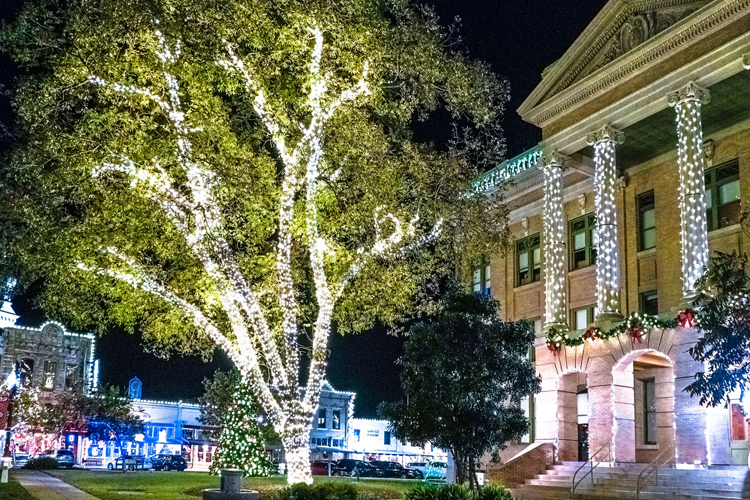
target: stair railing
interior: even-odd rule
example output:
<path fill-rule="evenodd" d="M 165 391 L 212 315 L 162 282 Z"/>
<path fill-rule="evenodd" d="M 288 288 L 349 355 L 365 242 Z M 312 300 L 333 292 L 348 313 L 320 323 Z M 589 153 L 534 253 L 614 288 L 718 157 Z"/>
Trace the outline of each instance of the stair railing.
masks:
<path fill-rule="evenodd" d="M 666 452 L 674 449 L 674 444 L 671 444 L 666 448 L 640 472 L 637 483 L 636 500 L 640 500 L 640 492 L 642 487 L 646 486 L 651 478 L 655 478 L 654 484 L 658 486 L 658 472 L 660 463 L 659 461 Z M 652 468 L 654 469 L 651 473 L 646 473 Z"/>
<path fill-rule="evenodd" d="M 571 485 L 571 498 L 575 500 L 575 491 L 579 484 L 589 475 L 591 476 L 591 483 L 594 484 L 594 471 L 602 462 L 601 460 L 594 465 L 594 459 L 607 447 L 607 461 L 611 461 L 611 442 L 609 441 L 590 457 L 590 459 L 579 467 L 574 474 Z M 589 469 L 576 483 L 576 478 L 578 474 L 586 465 L 589 465 Z"/>

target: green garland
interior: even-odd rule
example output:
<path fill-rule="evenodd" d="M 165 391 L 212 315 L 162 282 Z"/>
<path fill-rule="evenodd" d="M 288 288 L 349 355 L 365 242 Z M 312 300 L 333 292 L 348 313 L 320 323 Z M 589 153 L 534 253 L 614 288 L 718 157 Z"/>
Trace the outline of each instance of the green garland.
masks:
<path fill-rule="evenodd" d="M 595 327 L 589 328 L 582 337 L 573 338 L 569 336 L 569 332 L 563 331 L 559 331 L 553 327 L 549 329 L 546 335 L 546 343 L 549 350 L 555 352 L 559 351 L 562 346 L 576 347 L 583 344 L 586 338 L 593 340 L 599 339 L 604 340 L 619 336 L 624 333 L 628 332 L 632 329 L 639 329 L 644 332 L 648 332 L 655 328 L 664 329 L 677 327 L 677 320 L 661 321 L 656 316 L 644 315 L 634 312 L 609 331 L 602 331 Z"/>

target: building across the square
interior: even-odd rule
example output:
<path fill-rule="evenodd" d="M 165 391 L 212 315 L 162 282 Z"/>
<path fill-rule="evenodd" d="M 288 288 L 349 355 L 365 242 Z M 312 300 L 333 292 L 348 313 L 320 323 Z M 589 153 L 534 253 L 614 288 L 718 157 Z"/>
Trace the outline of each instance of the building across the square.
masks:
<path fill-rule="evenodd" d="M 665 451 L 676 464 L 748 464 L 748 428 L 738 392 L 728 408 L 705 408 L 683 390 L 704 367 L 687 353 L 700 336 L 687 313 L 675 328 L 649 327 L 646 315 L 668 321 L 687 309 L 695 295 L 695 283 L 708 263 L 710 252 L 749 252 L 750 239 L 738 223 L 750 191 L 750 0 L 610 0 L 562 57 L 543 71 L 541 82 L 518 110 L 523 119 L 541 128 L 544 139 L 538 146 L 488 172 L 476 186 L 479 193 L 497 189 L 511 178 L 513 182 L 507 191 L 514 251 L 476 263 L 473 276 L 475 290 L 500 300 L 503 320 L 532 319 L 538 332 L 533 355 L 543 390 L 526 404 L 533 426 L 524 443 L 510 447 L 515 454 L 531 442 L 553 443 L 557 461 L 586 461 L 601 449 L 611 453 L 611 460 L 622 463 L 647 463 Z"/>

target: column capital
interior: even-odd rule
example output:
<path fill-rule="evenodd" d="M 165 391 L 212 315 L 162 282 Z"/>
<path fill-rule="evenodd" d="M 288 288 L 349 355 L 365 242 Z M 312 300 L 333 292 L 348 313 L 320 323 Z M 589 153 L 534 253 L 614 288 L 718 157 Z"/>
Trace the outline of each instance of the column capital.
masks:
<path fill-rule="evenodd" d="M 592 146 L 600 142 L 605 141 L 613 142 L 621 145 L 625 139 L 624 132 L 614 128 L 610 125 L 606 125 L 598 130 L 587 135 L 587 141 L 588 145 Z"/>
<path fill-rule="evenodd" d="M 677 90 L 667 94 L 668 104 L 673 107 L 683 102 L 690 101 L 699 102 L 702 104 L 706 104 L 710 102 L 710 91 L 700 86 L 693 81 L 689 81 L 688 84 Z"/>
<path fill-rule="evenodd" d="M 742 62 L 744 69 L 749 70 L 750 70 L 750 53 L 748 53 L 743 55 Z"/>
<path fill-rule="evenodd" d="M 570 157 L 561 153 L 557 151 L 552 152 L 543 154 L 542 158 L 541 168 L 553 167 L 566 168 L 569 164 Z"/>

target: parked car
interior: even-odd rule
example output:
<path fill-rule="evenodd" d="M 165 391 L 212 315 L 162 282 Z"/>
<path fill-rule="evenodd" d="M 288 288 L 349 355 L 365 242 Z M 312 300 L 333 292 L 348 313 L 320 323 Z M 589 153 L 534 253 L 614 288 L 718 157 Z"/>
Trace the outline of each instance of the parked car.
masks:
<path fill-rule="evenodd" d="M 411 468 L 406 467 L 398 462 L 382 461 L 372 461 L 370 463 L 377 467 L 381 473 L 381 477 L 390 478 L 413 479 L 419 479 L 423 478 L 423 474 L 421 471 Z"/>
<path fill-rule="evenodd" d="M 429 462 L 411 462 L 407 464 L 407 467 L 418 470 L 424 474 L 426 470 L 428 463 Z"/>
<path fill-rule="evenodd" d="M 358 475 L 362 477 L 382 477 L 380 471 L 374 466 L 368 462 L 360 460 L 350 459 L 343 459 L 336 462 L 339 469 L 339 475 L 345 475 L 354 476 Z"/>
<path fill-rule="evenodd" d="M 163 454 L 158 454 L 150 457 L 154 470 L 160 470 L 169 471 L 173 470 L 180 471 L 184 471 L 187 467 L 187 463 L 183 457 L 179 455 Z"/>
<path fill-rule="evenodd" d="M 57 450 L 47 450 L 40 456 L 43 458 L 54 458 L 57 462 L 59 467 L 63 467 L 72 468 L 75 464 L 75 460 L 72 450 L 59 449 Z"/>
<path fill-rule="evenodd" d="M 427 466 L 425 473 L 425 479 L 430 480 L 446 480 L 447 466 L 446 462 L 430 461 Z"/>
<path fill-rule="evenodd" d="M 28 463 L 29 459 L 29 455 L 25 454 L 18 453 L 13 455 L 12 465 L 15 467 L 22 467 Z"/>
<path fill-rule="evenodd" d="M 110 470 L 116 470 L 114 469 L 123 470 L 123 462 L 124 460 L 125 469 L 130 470 L 146 470 L 151 469 L 153 465 L 151 460 L 143 456 L 138 456 L 124 455 L 126 456 L 121 456 L 110 462 L 106 467 Z"/>
<path fill-rule="evenodd" d="M 322 475 L 327 476 L 329 473 L 329 461 L 315 461 L 311 463 L 312 475 Z M 336 476 L 341 475 L 341 469 L 338 465 L 336 461 L 330 461 L 330 476 Z"/>

